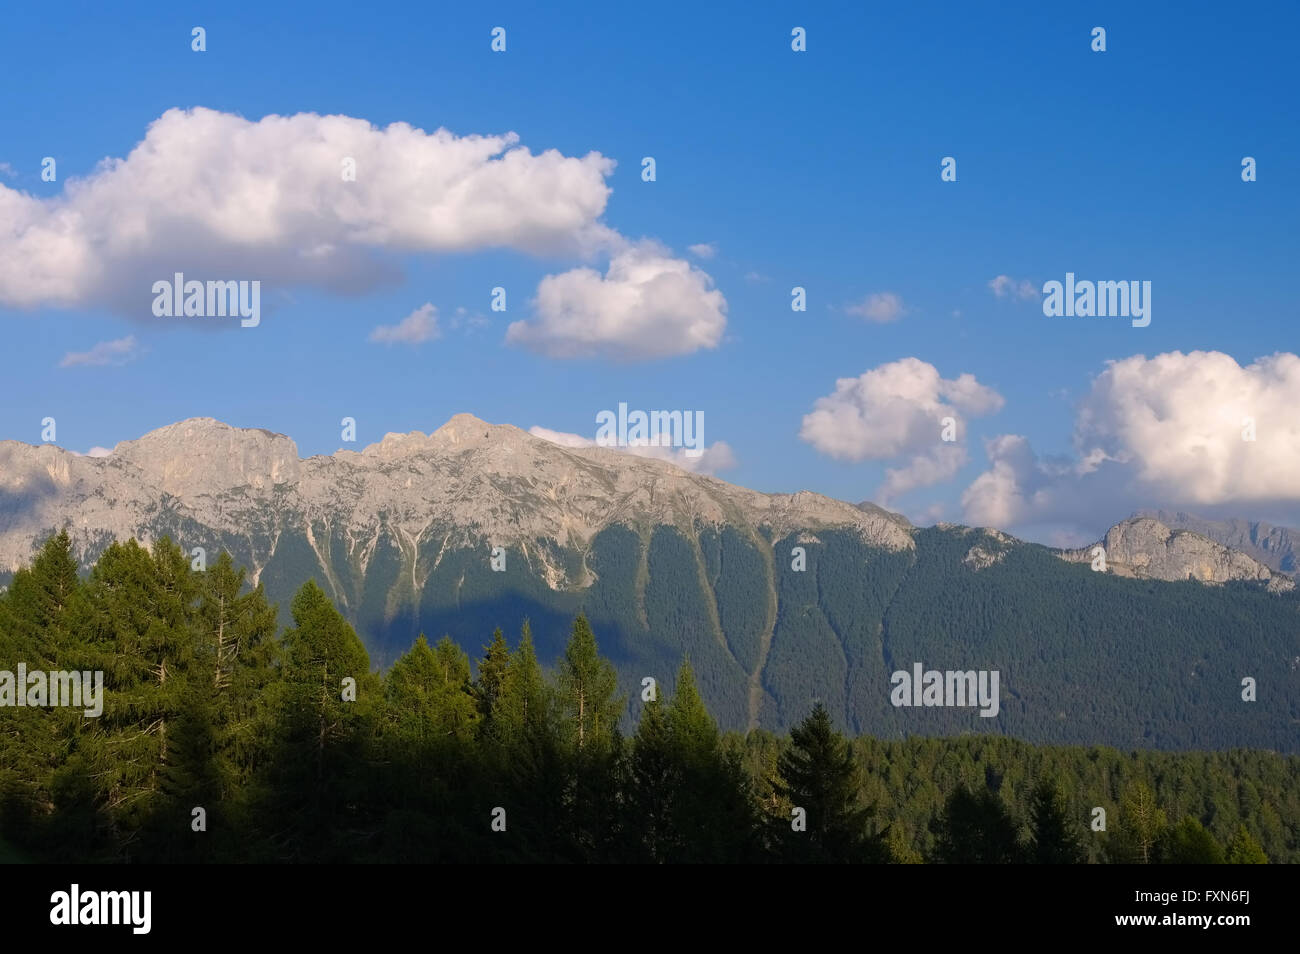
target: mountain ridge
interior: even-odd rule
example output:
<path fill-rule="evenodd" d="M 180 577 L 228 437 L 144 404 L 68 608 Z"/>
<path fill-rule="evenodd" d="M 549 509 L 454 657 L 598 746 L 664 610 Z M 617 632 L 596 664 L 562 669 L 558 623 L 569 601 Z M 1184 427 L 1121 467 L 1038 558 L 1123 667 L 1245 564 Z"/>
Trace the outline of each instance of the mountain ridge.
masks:
<path fill-rule="evenodd" d="M 995 529 L 942 525 L 922 529 L 866 501 L 856 505 L 812 493 L 764 494 L 614 448 L 561 446 L 514 427 L 459 414 L 431 433 L 390 434 L 362 449 L 301 458 L 292 439 L 268 430 L 232 428 L 210 418 L 178 422 L 94 459 L 45 445 L 0 442 L 0 585 L 48 535 L 66 526 L 84 568 L 115 539 L 171 537 L 191 556 L 228 551 L 280 608 L 282 624 L 296 588 L 314 577 L 363 638 L 374 665 L 387 666 L 410 647 L 417 634 L 449 635 L 474 656 L 495 626 L 513 628 L 529 617 L 540 659 L 558 658 L 574 615 L 585 612 L 618 670 L 620 689 L 634 697 L 648 673 L 667 689 L 683 656 L 689 656 L 706 700 L 724 727 L 785 729 L 821 700 L 840 724 L 884 737 L 993 731 L 1041 742 L 1175 747 L 1248 744 L 1293 750 L 1300 700 L 1291 675 L 1300 665 L 1296 593 L 1267 592 L 1273 574 L 1259 562 L 1192 533 L 1120 522 L 1121 540 L 1108 545 L 1109 573 L 1090 572 L 1072 553 L 1022 541 Z M 1003 705 L 996 719 L 949 709 L 900 709 L 890 705 L 889 674 L 918 662 L 941 669 L 995 669 L 1003 672 Z M 1276 689 L 1255 706 L 1240 707 L 1231 678 L 1244 670 Z M 1187 572 L 1208 558 L 1210 573 Z"/>

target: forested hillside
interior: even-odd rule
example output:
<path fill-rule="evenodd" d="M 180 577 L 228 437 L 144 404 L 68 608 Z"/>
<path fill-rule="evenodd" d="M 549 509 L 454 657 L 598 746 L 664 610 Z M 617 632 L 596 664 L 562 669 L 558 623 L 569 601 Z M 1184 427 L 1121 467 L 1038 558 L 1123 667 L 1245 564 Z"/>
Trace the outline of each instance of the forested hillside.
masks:
<path fill-rule="evenodd" d="M 1300 757 L 1245 750 L 1176 753 L 1042 746 L 990 737 L 848 741 L 836 730 L 837 717 L 809 697 L 790 735 L 721 733 L 697 687 L 696 645 L 684 644 L 669 679 L 622 693 L 595 615 L 574 618 L 559 653 L 539 653 L 526 621 L 518 635 L 483 630 L 474 659 L 446 637 L 431 644 L 422 637 L 380 676 L 359 637 L 315 582 L 302 583 L 289 607 L 292 624 L 281 632 L 275 608 L 225 555 L 199 573 L 169 540 L 146 550 L 132 541 L 109 545 L 87 579 L 79 578 L 66 535 L 58 535 L 0 598 L 0 669 L 103 671 L 106 686 L 102 716 L 89 719 L 77 708 L 0 708 L 0 836 L 29 859 L 55 861 L 582 861 L 1277 862 L 1300 861 Z M 872 633 L 853 617 L 887 601 L 888 581 L 907 589 L 906 565 L 885 566 L 880 592 L 825 618 L 828 632 L 870 653 Z M 705 565 L 726 566 L 727 542 L 720 538 Z M 717 611 L 745 621 L 745 606 L 723 601 Z M 943 618 L 943 599 L 932 598 L 931 625 Z M 679 579 L 662 598 L 691 589 Z M 647 615 L 667 611 L 652 599 Z M 685 604 L 679 621 L 699 609 Z"/>

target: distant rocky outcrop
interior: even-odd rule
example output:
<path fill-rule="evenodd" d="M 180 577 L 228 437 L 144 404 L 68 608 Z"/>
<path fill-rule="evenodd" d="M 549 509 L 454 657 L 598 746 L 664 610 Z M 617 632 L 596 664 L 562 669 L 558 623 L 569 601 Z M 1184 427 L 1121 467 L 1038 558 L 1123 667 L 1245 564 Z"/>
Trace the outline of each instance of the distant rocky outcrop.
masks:
<path fill-rule="evenodd" d="M 1300 530 L 1276 526 L 1263 522 L 1240 519 L 1208 519 L 1180 511 L 1148 510 L 1138 512 L 1135 516 L 1151 517 L 1174 529 L 1191 530 L 1252 556 L 1272 569 L 1293 576 L 1300 572 Z"/>
<path fill-rule="evenodd" d="M 1097 545 L 1104 547 L 1107 571 L 1123 576 L 1169 581 L 1192 580 L 1214 584 L 1240 580 L 1256 582 L 1276 592 L 1293 589 L 1295 584 L 1289 576 L 1275 572 L 1255 558 L 1196 532 L 1173 529 L 1152 517 L 1133 517 L 1112 526 L 1100 542 L 1081 549 L 1060 551 L 1063 558 L 1075 562 L 1092 562 Z"/>

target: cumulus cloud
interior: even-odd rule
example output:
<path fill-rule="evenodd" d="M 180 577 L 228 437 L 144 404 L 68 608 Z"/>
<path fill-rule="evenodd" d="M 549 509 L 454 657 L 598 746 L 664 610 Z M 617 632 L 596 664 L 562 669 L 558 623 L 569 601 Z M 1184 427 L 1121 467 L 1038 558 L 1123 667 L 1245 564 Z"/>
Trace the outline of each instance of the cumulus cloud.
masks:
<path fill-rule="evenodd" d="M 886 470 L 886 479 L 875 495 L 882 502 L 915 488 L 935 484 L 952 477 L 966 463 L 965 419 L 993 413 L 1002 408 L 1004 400 L 996 391 L 979 383 L 972 374 L 963 374 L 953 379 L 943 379 L 934 366 L 913 357 L 881 365 L 855 378 L 837 379 L 834 392 L 817 400 L 812 411 L 803 418 L 800 437 L 822 453 L 837 459 L 851 461 L 872 460 L 898 462 Z M 954 441 L 943 441 L 943 418 L 954 418 Z"/>
<path fill-rule="evenodd" d="M 962 501 L 967 522 L 998 526 L 1061 524 L 1085 528 L 1094 535 L 1132 510 L 1148 506 L 1195 507 L 1207 514 L 1241 509 L 1300 514 L 1300 357 L 1287 353 L 1273 354 L 1242 368 L 1231 356 L 1217 352 L 1171 352 L 1148 358 L 1142 354 L 1108 363 L 1078 407 L 1073 437 L 1074 453 L 1067 457 L 1038 456 L 1023 435 L 1000 435 L 986 444 L 990 467 L 965 490 Z"/>
<path fill-rule="evenodd" d="M 371 333 L 368 339 L 372 342 L 388 344 L 400 343 L 405 344 L 418 344 L 437 339 L 441 334 L 438 324 L 437 309 L 430 303 L 426 302 L 396 325 L 379 325 Z"/>
<path fill-rule="evenodd" d="M 536 293 L 534 320 L 511 323 L 505 340 L 553 358 L 604 357 L 620 360 L 639 360 L 681 355 L 718 345 L 726 326 L 726 301 L 705 272 L 671 255 L 655 242 L 626 243 L 612 258 L 604 276 L 592 268 L 580 268 L 543 278 Z"/>
<path fill-rule="evenodd" d="M 514 134 L 457 136 L 441 128 L 431 134 L 399 122 L 380 129 L 361 119 L 306 113 L 253 120 L 200 107 L 169 110 L 149 126 L 144 139 L 123 159 L 105 159 L 89 177 L 68 180 L 60 196 L 43 199 L 0 185 L 0 304 L 22 307 L 111 304 L 148 316 L 151 281 L 180 271 L 200 280 L 244 277 L 357 292 L 394 274 L 377 253 L 457 252 L 499 247 L 546 254 L 567 250 L 586 253 L 604 248 L 614 234 L 598 222 L 606 207 L 613 161 L 596 152 L 573 158 L 552 150 L 533 155 Z M 345 181 L 345 160 L 355 162 L 355 181 Z"/>
<path fill-rule="evenodd" d="M 119 339 L 97 343 L 87 352 L 67 352 L 58 365 L 63 368 L 83 366 L 95 366 L 124 365 L 139 356 L 139 349 L 134 335 Z"/>
<path fill-rule="evenodd" d="M 997 298 L 1007 297 L 1019 300 L 1029 300 L 1037 297 L 1039 293 L 1035 286 L 1027 280 L 1016 280 L 1005 274 L 1000 274 L 986 284 Z"/>
<path fill-rule="evenodd" d="M 727 442 L 718 441 L 707 447 L 697 456 L 687 455 L 686 449 L 640 443 L 624 446 L 609 445 L 608 449 L 640 456 L 666 461 L 688 471 L 710 475 L 732 468 L 736 465 L 736 457 Z M 589 438 L 576 434 L 556 431 L 534 425 L 528 432 L 532 435 L 566 447 L 581 448 L 598 446 L 594 438 Z"/>
<path fill-rule="evenodd" d="M 693 255 L 699 258 L 707 260 L 714 258 L 718 250 L 716 243 L 701 243 L 688 246 L 688 251 Z"/>
<path fill-rule="evenodd" d="M 400 122 L 379 128 L 362 119 L 307 113 L 250 120 L 206 108 L 167 110 L 125 158 L 105 160 L 85 178 L 70 178 L 59 195 L 46 199 L 0 185 L 0 307 L 104 307 L 152 321 L 153 283 L 182 272 L 188 280 L 258 280 L 272 288 L 302 286 L 351 295 L 400 278 L 399 256 L 502 249 L 587 260 L 610 257 L 605 276 L 585 267 L 545 278 L 538 290 L 536 322 L 511 326 L 510 340 L 555 357 L 606 355 L 629 358 L 683 354 L 718 344 L 725 326 L 725 302 L 708 275 L 649 242 L 633 243 L 602 223 L 615 162 L 595 151 L 576 158 L 553 149 L 534 154 L 514 134 L 458 136 L 442 128 L 430 133 Z M 693 247 L 706 258 L 714 245 Z"/>
<path fill-rule="evenodd" d="M 845 311 L 850 314 L 862 317 L 870 321 L 881 323 L 885 323 L 894 321 L 901 317 L 905 310 L 901 297 L 893 292 L 883 292 L 868 295 L 861 303 L 846 307 Z"/>

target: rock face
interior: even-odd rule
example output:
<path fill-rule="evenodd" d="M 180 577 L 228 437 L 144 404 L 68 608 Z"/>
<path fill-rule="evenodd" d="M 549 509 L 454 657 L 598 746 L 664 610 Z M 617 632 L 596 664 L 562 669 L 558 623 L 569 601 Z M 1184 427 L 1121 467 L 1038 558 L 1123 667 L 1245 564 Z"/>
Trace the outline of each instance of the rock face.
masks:
<path fill-rule="evenodd" d="M 878 508 L 863 508 L 808 492 L 766 495 L 685 471 L 667 463 L 603 448 L 565 448 L 510 426 L 494 426 L 463 413 L 432 433 L 391 434 L 364 449 L 302 459 L 292 439 L 260 429 L 238 429 L 208 418 L 182 421 L 117 446 L 108 458 L 81 457 L 53 446 L 0 441 L 0 573 L 10 573 L 28 560 L 44 538 L 68 522 L 79 558 L 90 559 L 112 538 L 148 538 L 176 524 L 193 524 L 220 535 L 248 538 L 254 580 L 274 553 L 278 536 L 289 527 L 300 528 L 326 565 L 318 539 L 337 530 L 363 565 L 379 534 L 387 533 L 414 551 L 433 537 L 442 548 L 481 544 L 526 547 L 546 563 L 539 539 L 581 549 L 604 527 L 734 525 L 776 533 L 828 527 L 851 528 L 871 545 L 894 550 L 914 547 L 906 522 Z M 585 585 L 585 577 L 553 562 L 544 569 L 553 586 Z"/>
<path fill-rule="evenodd" d="M 1136 516 L 1151 517 L 1174 529 L 1190 530 L 1208 537 L 1220 543 L 1248 554 L 1274 570 L 1294 576 L 1300 569 L 1300 530 L 1240 519 L 1209 520 L 1181 511 L 1140 511 Z"/>
<path fill-rule="evenodd" d="M 1283 574 L 1277 574 L 1254 558 L 1193 531 L 1172 529 L 1158 520 L 1148 517 L 1134 517 L 1113 526 L 1099 545 L 1104 546 L 1107 568 L 1117 575 L 1168 581 L 1195 580 L 1207 583 L 1222 583 L 1239 580 L 1259 582 L 1276 592 L 1294 589 L 1294 581 Z M 1068 550 L 1061 553 L 1062 558 L 1076 562 L 1092 562 L 1095 545 L 1078 550 Z"/>

